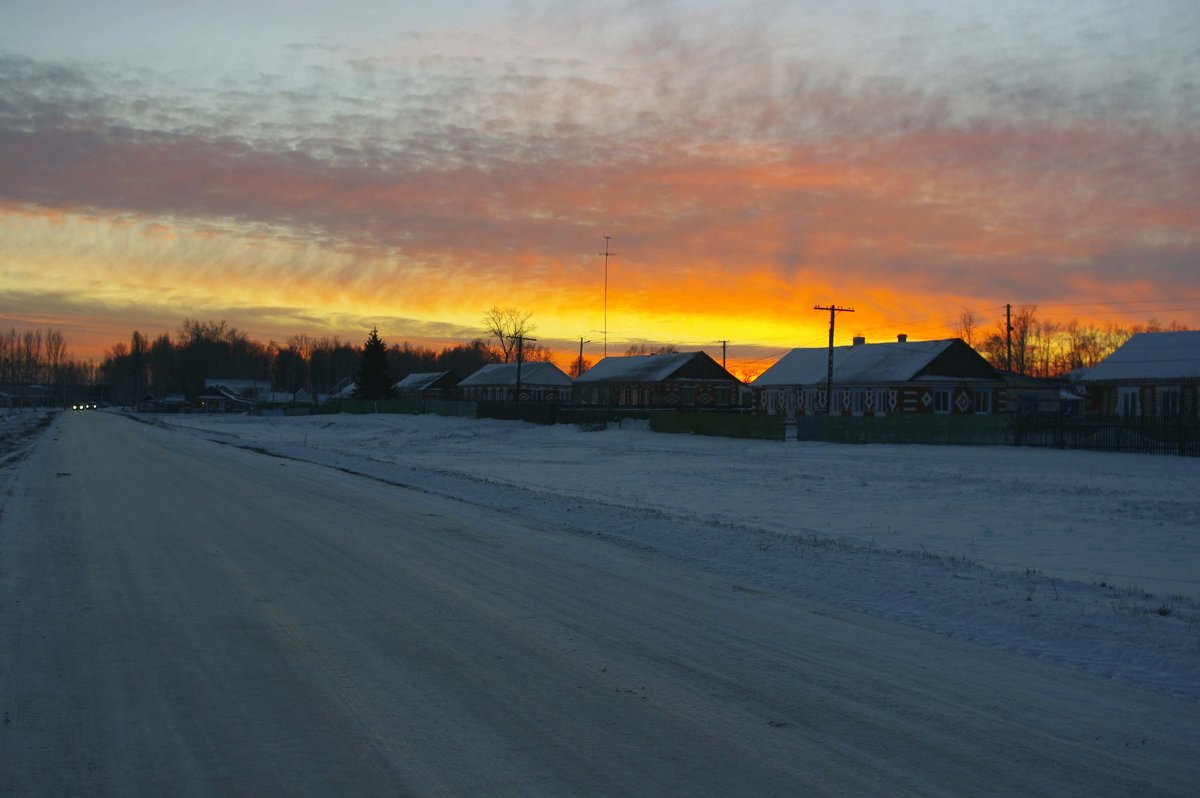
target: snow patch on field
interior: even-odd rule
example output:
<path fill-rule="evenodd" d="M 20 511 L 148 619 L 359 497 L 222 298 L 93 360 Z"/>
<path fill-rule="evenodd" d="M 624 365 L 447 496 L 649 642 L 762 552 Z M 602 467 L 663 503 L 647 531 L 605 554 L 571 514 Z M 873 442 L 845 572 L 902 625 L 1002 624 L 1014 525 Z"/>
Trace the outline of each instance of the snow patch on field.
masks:
<path fill-rule="evenodd" d="M 519 514 L 529 525 L 589 535 L 687 562 L 727 577 L 732 591 L 784 590 L 925 629 L 1200 702 L 1200 461 L 1186 458 L 997 447 L 860 446 L 736 440 L 656 433 L 613 425 L 602 431 L 442 416 L 338 416 L 282 418 L 163 416 L 161 421 L 189 433 L 337 468 Z"/>

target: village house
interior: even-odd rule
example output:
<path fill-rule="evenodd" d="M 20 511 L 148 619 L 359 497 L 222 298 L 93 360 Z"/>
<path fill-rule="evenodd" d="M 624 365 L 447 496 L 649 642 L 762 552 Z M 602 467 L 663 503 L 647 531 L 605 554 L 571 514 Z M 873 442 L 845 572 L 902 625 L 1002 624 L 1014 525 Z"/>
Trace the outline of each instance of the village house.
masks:
<path fill-rule="evenodd" d="M 249 412 L 253 407 L 253 400 L 236 394 L 220 384 L 205 387 L 201 392 L 193 397 L 193 403 L 203 412 L 214 412 L 218 413 L 235 412 Z"/>
<path fill-rule="evenodd" d="M 498 363 L 486 365 L 457 384 L 460 399 L 476 401 L 502 401 L 564 402 L 569 400 L 571 395 L 571 378 L 551 362 L 536 361 L 520 363 Z"/>
<path fill-rule="evenodd" d="M 575 404 L 653 408 L 701 409 L 738 407 L 742 404 L 742 383 L 703 351 L 606 357 L 576 379 L 573 397 Z"/>
<path fill-rule="evenodd" d="M 1198 390 L 1200 383 L 1200 331 L 1137 333 L 1080 379 L 1080 384 L 1086 389 L 1085 408 L 1087 413 L 1130 417 L 1143 416 L 1196 418 L 1200 413 Z"/>
<path fill-rule="evenodd" d="M 1005 385 L 985 359 L 959 338 L 930 341 L 909 341 L 901 335 L 895 342 L 869 344 L 857 336 L 852 345 L 833 348 L 833 408 L 836 415 L 877 416 L 903 413 L 954 414 L 991 414 L 1003 411 Z M 827 395 L 829 352 L 827 347 L 793 349 L 752 382 L 758 408 L 766 413 L 793 416 L 828 414 Z"/>
<path fill-rule="evenodd" d="M 460 380 L 454 372 L 417 373 L 410 374 L 394 384 L 393 388 L 396 398 L 407 401 L 440 400 L 453 398 Z"/>

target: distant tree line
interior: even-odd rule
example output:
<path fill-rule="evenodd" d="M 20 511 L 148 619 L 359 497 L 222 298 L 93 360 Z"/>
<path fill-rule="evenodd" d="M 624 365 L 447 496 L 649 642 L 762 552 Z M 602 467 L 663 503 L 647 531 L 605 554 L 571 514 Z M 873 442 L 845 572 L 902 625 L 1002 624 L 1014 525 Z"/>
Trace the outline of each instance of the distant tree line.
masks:
<path fill-rule="evenodd" d="M 1075 320 L 1064 323 L 1038 317 L 1036 304 L 1012 308 L 1011 362 L 1009 358 L 1010 338 L 1003 318 L 990 328 L 981 330 L 975 316 L 969 309 L 962 312 L 955 329 L 956 334 L 975 349 L 995 368 L 1033 377 L 1046 378 L 1064 377 L 1077 369 L 1094 367 L 1137 333 L 1188 330 L 1186 326 L 1172 322 L 1165 325 L 1153 320 L 1144 325 L 1127 325 L 1113 324 L 1102 326 L 1082 324 Z"/>
<path fill-rule="evenodd" d="M 338 337 L 295 335 L 281 345 L 273 341 L 265 344 L 250 339 L 245 332 L 223 322 L 186 319 L 174 338 L 167 332 L 152 338 L 134 330 L 128 344 L 122 342 L 111 346 L 97 370 L 110 402 L 132 405 L 148 393 L 159 397 L 176 394 L 190 397 L 202 391 L 206 379 L 260 380 L 277 390 L 291 392 L 303 389 L 313 394 L 328 394 L 357 378 L 364 347 L 341 341 Z M 463 376 L 496 359 L 495 352 L 479 339 L 468 343 L 449 346 L 439 351 L 404 344 L 387 348 L 388 374 L 399 378 L 418 371 L 453 371 Z"/>
<path fill-rule="evenodd" d="M 19 331 L 11 327 L 8 332 L 0 335 L 0 390 L 19 398 L 30 396 L 29 388 L 36 385 L 43 390 L 42 396 L 46 396 L 45 389 L 49 389 L 49 397 L 64 397 L 77 386 L 94 385 L 97 379 L 97 369 L 93 361 L 77 361 L 70 358 L 65 337 L 61 331 L 51 328 L 44 333 L 39 329 Z"/>

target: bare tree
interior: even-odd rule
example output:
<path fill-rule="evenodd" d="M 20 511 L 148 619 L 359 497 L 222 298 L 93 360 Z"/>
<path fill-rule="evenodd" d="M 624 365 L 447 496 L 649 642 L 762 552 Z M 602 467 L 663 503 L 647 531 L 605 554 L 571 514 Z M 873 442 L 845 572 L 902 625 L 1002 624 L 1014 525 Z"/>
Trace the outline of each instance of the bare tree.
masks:
<path fill-rule="evenodd" d="M 977 322 L 974 313 L 969 309 L 963 307 L 955 327 L 955 331 L 957 336 L 970 346 L 974 347 Z"/>
<path fill-rule="evenodd" d="M 624 354 L 629 356 L 642 355 L 653 355 L 673 353 L 679 353 L 678 348 L 672 344 L 667 344 L 653 345 L 645 343 L 631 344 L 626 350 Z"/>
<path fill-rule="evenodd" d="M 576 358 L 572 359 L 570 368 L 568 373 L 573 379 L 578 377 L 587 372 L 593 364 L 590 359 L 581 356 Z"/>
<path fill-rule="evenodd" d="M 28 385 L 42 381 L 42 347 L 43 341 L 40 331 L 26 330 L 21 339 L 20 362 L 21 382 Z"/>
<path fill-rule="evenodd" d="M 65 380 L 68 362 L 66 341 L 62 332 L 52 328 L 47 331 L 45 342 L 46 354 L 46 362 L 48 381 L 54 386 L 56 393 L 62 392 L 65 401 Z"/>
<path fill-rule="evenodd" d="M 535 329 L 535 325 L 531 324 L 531 313 L 511 307 L 503 308 L 493 306 L 483 317 L 484 331 L 495 340 L 495 354 L 501 362 L 512 362 L 515 358 L 519 339 L 525 337 Z M 522 355 L 525 360 L 538 359 L 530 355 L 531 347 L 525 346 Z"/>
<path fill-rule="evenodd" d="M 1030 375 L 1036 359 L 1036 341 L 1034 336 L 1037 319 L 1036 315 L 1037 305 L 1019 306 L 1012 318 L 1012 366 L 1014 372 L 1024 375 Z"/>

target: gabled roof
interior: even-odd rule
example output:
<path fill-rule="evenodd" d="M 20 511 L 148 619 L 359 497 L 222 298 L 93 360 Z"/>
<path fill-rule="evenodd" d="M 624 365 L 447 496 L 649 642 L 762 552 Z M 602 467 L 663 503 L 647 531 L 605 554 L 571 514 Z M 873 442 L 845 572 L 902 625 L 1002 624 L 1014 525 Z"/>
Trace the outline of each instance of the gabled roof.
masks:
<path fill-rule="evenodd" d="M 569 376 L 551 362 L 536 361 L 521 363 L 521 382 L 522 386 L 543 385 L 568 387 L 572 384 Z M 515 386 L 517 374 L 517 363 L 497 363 L 486 365 L 459 383 L 459 387 L 484 386 Z"/>
<path fill-rule="evenodd" d="M 1080 381 L 1087 383 L 1126 380 L 1178 379 L 1200 379 L 1200 331 L 1137 333 L 1125 343 L 1087 373 Z"/>
<path fill-rule="evenodd" d="M 604 358 L 577 379 L 577 383 L 600 382 L 650 383 L 673 379 L 701 378 L 696 374 L 703 374 L 704 379 L 728 379 L 736 383 L 737 379 L 724 370 L 703 351 L 646 355 L 612 356 Z M 682 374 L 686 369 L 689 373 L 687 377 Z"/>
<path fill-rule="evenodd" d="M 968 358 L 972 355 L 986 366 L 982 358 L 958 338 L 932 341 L 893 342 L 834 347 L 834 383 L 840 385 L 897 383 L 910 381 L 920 376 L 941 357 L 957 349 Z M 777 386 L 825 385 L 828 375 L 829 347 L 794 348 L 752 382 L 752 386 L 757 388 Z M 951 378 L 955 374 L 940 374 Z"/>
<path fill-rule="evenodd" d="M 236 395 L 223 385 L 215 385 L 207 387 L 193 398 L 197 400 L 212 401 L 224 400 L 241 404 L 249 405 L 253 403 L 250 399 Z"/>
<path fill-rule="evenodd" d="M 393 385 L 393 390 L 398 392 L 403 391 L 418 391 L 423 390 L 452 372 L 416 373 L 410 374 Z"/>

